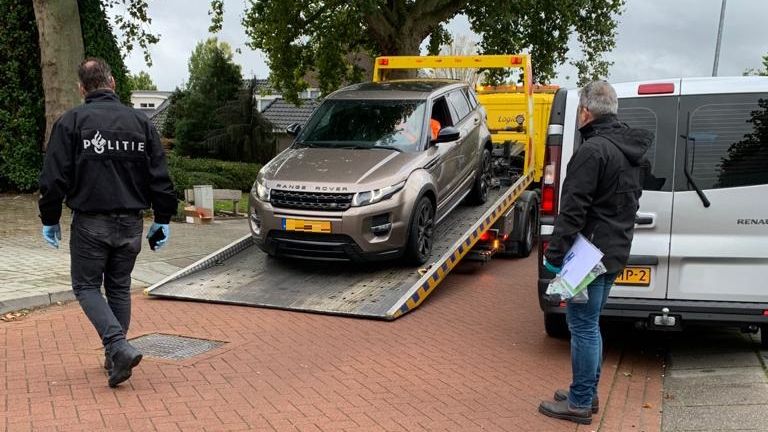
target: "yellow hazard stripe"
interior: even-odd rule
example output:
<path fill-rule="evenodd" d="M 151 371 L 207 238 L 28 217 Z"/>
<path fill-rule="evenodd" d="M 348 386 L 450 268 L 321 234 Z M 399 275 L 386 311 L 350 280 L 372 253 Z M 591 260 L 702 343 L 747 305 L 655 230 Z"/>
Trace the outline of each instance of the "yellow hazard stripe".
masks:
<path fill-rule="evenodd" d="M 491 212 L 490 216 L 486 217 L 479 226 L 470 232 L 447 257 L 435 264 L 425 275 L 427 278 L 409 298 L 405 302 L 401 307 L 394 312 L 393 318 L 397 318 L 410 311 L 418 307 L 433 291 L 439 284 L 472 248 L 479 238 L 481 234 L 493 225 L 498 219 L 526 189 L 532 181 L 532 175 L 527 175 L 525 181 L 520 184 Z"/>

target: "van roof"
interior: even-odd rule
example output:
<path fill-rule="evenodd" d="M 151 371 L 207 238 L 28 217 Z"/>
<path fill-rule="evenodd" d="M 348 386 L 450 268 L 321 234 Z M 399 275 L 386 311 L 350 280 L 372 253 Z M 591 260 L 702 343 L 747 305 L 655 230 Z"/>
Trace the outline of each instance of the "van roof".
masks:
<path fill-rule="evenodd" d="M 695 77 L 660 79 L 641 81 L 612 83 L 619 98 L 638 97 L 650 97 L 674 95 L 726 94 L 741 93 L 768 93 L 768 76 L 734 76 L 732 77 Z M 638 90 L 640 85 L 655 84 L 674 83 L 674 93 L 639 95 Z"/>

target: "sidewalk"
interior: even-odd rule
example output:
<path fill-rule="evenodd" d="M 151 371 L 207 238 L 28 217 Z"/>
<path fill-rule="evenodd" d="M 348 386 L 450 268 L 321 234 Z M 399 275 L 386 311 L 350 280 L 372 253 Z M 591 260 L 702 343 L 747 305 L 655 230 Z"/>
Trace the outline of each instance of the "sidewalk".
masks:
<path fill-rule="evenodd" d="M 17 320 L 0 323 L 0 430 L 81 431 L 215 431 L 234 430 L 277 431 L 554 431 L 590 432 L 595 431 L 659 431 L 661 422 L 661 362 L 653 352 L 643 351 L 642 342 L 609 338 L 600 389 L 603 406 L 592 425 L 586 427 L 545 417 L 536 412 L 539 401 L 551 398 L 554 389 L 566 386 L 570 378 L 569 343 L 547 337 L 533 290 L 536 284 L 535 257 L 523 260 L 495 260 L 484 266 L 468 265 L 451 274 L 423 306 L 403 318 L 388 322 L 226 305 L 154 299 L 135 294 L 130 339 L 152 334 L 183 336 L 220 342 L 224 345 L 186 360 L 171 360 L 148 354 L 128 382 L 116 389 L 107 388 L 102 351 L 97 336 L 76 302 L 41 309 Z M 5 211 L 0 212 L 3 282 L 23 287 L 23 299 L 63 299 L 69 289 L 66 248 L 54 251 L 42 244 L 36 218 L 30 215 L 35 200 L 0 198 Z M 171 244 L 159 253 L 142 252 L 137 285 L 145 285 L 241 236 L 246 228 L 240 220 L 208 226 L 172 225 Z M 18 208 L 15 218 L 6 214 L 9 207 Z M 12 291 L 5 289 L 6 303 L 12 302 Z"/>
<path fill-rule="evenodd" d="M 68 210 L 64 211 L 61 223 L 63 238 L 59 249 L 53 249 L 42 240 L 40 220 L 37 216 L 37 198 L 32 195 L 0 195 L 0 285 L 0 314 L 14 310 L 44 306 L 74 299 L 71 289 L 69 267 L 69 237 L 70 215 Z M 199 225 L 179 223 L 171 223 L 171 236 L 169 244 L 153 253 L 144 241 L 133 275 L 134 289 L 146 287 L 216 250 L 245 235 L 248 231 L 245 218 L 225 221 L 218 221 L 211 225 Z M 149 219 L 145 224 L 152 224 Z"/>

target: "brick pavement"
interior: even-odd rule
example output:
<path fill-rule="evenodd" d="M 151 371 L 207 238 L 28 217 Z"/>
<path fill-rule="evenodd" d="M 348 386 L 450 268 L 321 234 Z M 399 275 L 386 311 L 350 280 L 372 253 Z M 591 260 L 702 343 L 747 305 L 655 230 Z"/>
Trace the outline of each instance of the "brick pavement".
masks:
<path fill-rule="evenodd" d="M 36 196 L 28 195 L 0 195 L 0 277 L 0 313 L 18 309 L 47 305 L 73 299 L 70 283 L 68 250 L 70 217 L 68 209 L 64 211 L 62 221 L 63 239 L 59 250 L 49 247 L 41 238 Z M 133 275 L 135 288 L 145 287 L 240 237 L 248 231 L 243 218 L 235 221 L 218 221 L 211 226 L 176 223 L 171 224 L 171 238 L 168 246 L 155 252 L 150 251 L 145 242 Z M 151 224 L 151 220 L 147 220 L 146 225 Z"/>
<path fill-rule="evenodd" d="M 605 407 L 590 428 L 550 419 L 537 414 L 537 403 L 568 382 L 570 371 L 567 342 L 546 337 L 535 297 L 535 260 L 495 260 L 483 267 L 466 266 L 450 276 L 419 309 L 393 323 L 255 308 L 135 297 L 134 316 L 130 337 L 157 332 L 227 341 L 225 346 L 200 357 L 178 362 L 145 358 L 130 381 L 116 390 L 108 389 L 101 363 L 103 356 L 93 330 L 75 303 L 40 310 L 19 321 L 0 324 L 0 427 L 10 431 L 41 430 L 74 430 L 192 431 L 197 430 L 332 431 L 659 431 L 661 403 L 660 362 L 652 353 L 642 353 L 632 340 L 610 339 L 600 394 Z"/>

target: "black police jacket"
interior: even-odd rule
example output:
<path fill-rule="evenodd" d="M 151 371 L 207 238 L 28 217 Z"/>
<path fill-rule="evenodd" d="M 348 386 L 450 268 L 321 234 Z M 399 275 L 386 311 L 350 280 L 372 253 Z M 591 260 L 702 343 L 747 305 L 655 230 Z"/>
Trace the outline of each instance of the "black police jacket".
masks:
<path fill-rule="evenodd" d="M 581 233 L 604 253 L 603 262 L 609 273 L 616 272 L 624 267 L 629 257 L 634 228 L 634 220 L 639 204 L 644 177 L 650 166 L 644 156 L 653 139 L 653 134 L 645 130 L 631 128 L 619 122 L 617 116 L 609 115 L 597 119 L 580 129 L 584 142 L 574 153 L 568 165 L 561 196 L 560 210 L 555 223 L 554 231 L 545 254 L 547 260 L 554 265 L 561 266 L 565 255 L 575 241 L 577 233 Z"/>
<path fill-rule="evenodd" d="M 39 204 L 40 216 L 44 225 L 54 225 L 59 222 L 64 198 L 68 207 L 76 211 L 102 213 L 136 211 L 152 208 L 156 223 L 169 223 L 171 216 L 176 213 L 177 203 L 164 152 L 157 131 L 146 115 L 122 104 L 114 92 L 107 90 L 96 90 L 86 96 L 85 103 L 66 112 L 56 121 L 52 129 L 43 168 L 40 177 L 40 197 Z"/>

